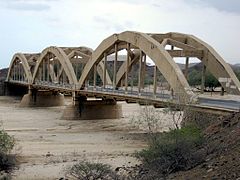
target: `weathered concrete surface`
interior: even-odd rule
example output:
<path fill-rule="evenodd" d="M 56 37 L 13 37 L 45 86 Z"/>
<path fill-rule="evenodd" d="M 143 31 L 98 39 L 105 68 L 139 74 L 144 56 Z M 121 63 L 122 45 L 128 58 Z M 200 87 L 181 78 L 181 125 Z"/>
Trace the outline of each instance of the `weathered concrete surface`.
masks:
<path fill-rule="evenodd" d="M 73 120 L 82 120 L 101 119 L 117 119 L 122 117 L 122 106 L 119 104 L 114 103 L 110 102 L 110 103 L 105 101 L 95 100 L 93 101 L 89 100 L 91 101 L 86 101 L 80 102 L 75 105 L 71 105 L 67 106 L 63 113 L 62 118 L 62 119 Z"/>
<path fill-rule="evenodd" d="M 52 92 L 44 91 L 38 91 L 36 94 L 32 93 L 25 94 L 22 99 L 20 105 L 20 107 L 46 107 L 59 106 L 63 106 L 64 104 L 64 95 L 63 95 L 59 93 L 53 94 Z"/>

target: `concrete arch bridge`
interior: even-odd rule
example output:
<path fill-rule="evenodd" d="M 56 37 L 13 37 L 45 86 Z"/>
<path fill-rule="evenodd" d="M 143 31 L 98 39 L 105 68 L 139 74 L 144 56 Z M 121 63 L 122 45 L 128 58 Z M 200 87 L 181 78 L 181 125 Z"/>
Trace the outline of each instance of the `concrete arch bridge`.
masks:
<path fill-rule="evenodd" d="M 83 118 L 96 118 L 96 109 L 98 109 L 99 118 L 111 118 L 120 116 L 120 108 L 115 102 L 122 100 L 144 104 L 154 105 L 156 107 L 164 107 L 170 103 L 175 104 L 189 105 L 201 108 L 230 109 L 235 111 L 239 109 L 240 105 L 236 102 L 207 98 L 200 98 L 194 93 L 189 85 L 187 78 L 188 74 L 188 67 L 190 58 L 197 58 L 203 63 L 202 76 L 202 91 L 204 87 L 206 69 L 211 72 L 213 76 L 217 78 L 223 88 L 228 94 L 240 95 L 240 83 L 231 68 L 217 52 L 209 45 L 203 41 L 192 35 L 177 33 L 155 34 L 127 31 L 118 34 L 114 34 L 104 39 L 94 51 L 90 48 L 86 47 L 57 47 L 53 46 L 45 48 L 41 53 L 29 54 L 17 53 L 13 56 L 6 81 L 7 84 L 26 88 L 29 93 L 23 97 L 22 105 L 57 105 L 63 103 L 63 97 L 58 92 L 67 93 L 73 95 L 73 107 L 68 110 L 67 114 L 77 114 Z M 184 74 L 175 62 L 174 58 L 185 58 L 185 67 Z M 153 73 L 147 70 L 147 59 L 151 59 L 152 63 Z M 87 101 L 88 97 L 94 97 L 102 100 Z M 146 77 L 152 77 L 152 82 L 146 82 Z M 89 114 L 94 114 L 94 117 L 89 117 Z M 162 84 L 162 77 L 166 80 Z M 166 83 L 168 86 L 161 86 Z"/>

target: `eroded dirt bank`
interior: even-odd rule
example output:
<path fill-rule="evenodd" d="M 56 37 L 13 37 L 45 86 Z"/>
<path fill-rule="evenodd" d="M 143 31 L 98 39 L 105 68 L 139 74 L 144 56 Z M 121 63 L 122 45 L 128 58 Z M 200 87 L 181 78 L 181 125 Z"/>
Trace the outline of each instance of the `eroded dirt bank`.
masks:
<path fill-rule="evenodd" d="M 0 120 L 3 126 L 8 133 L 15 136 L 17 140 L 17 151 L 20 156 L 19 160 L 20 162 L 19 169 L 14 172 L 14 179 L 58 179 L 64 176 L 64 169 L 69 165 L 79 160 L 84 159 L 97 162 L 108 163 L 114 167 L 134 165 L 139 162 L 131 155 L 136 151 L 140 150 L 146 146 L 146 142 L 144 142 L 144 133 L 133 127 L 131 120 L 134 114 L 138 114 L 141 109 L 140 105 L 122 103 L 123 111 L 123 116 L 121 119 L 95 120 L 85 120 L 77 121 L 61 120 L 60 118 L 65 107 L 39 108 L 18 108 L 20 99 L 9 97 L 0 97 Z M 163 130 L 168 128 L 171 124 L 168 117 L 165 117 L 161 125 Z M 71 102 L 67 99 L 66 104 Z"/>

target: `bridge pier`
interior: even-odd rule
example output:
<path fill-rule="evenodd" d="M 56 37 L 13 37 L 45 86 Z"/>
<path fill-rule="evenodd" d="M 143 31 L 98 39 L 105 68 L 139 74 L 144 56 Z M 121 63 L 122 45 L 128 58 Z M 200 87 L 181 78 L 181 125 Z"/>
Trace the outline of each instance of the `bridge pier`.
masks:
<path fill-rule="evenodd" d="M 71 105 L 67 106 L 63 113 L 62 118 L 62 119 L 73 120 L 85 120 L 104 119 L 117 119 L 122 117 L 122 106 L 116 103 L 116 101 L 107 99 L 105 100 L 88 100 L 85 96 L 75 97 L 75 102 Z"/>
<path fill-rule="evenodd" d="M 29 90 L 28 94 L 25 94 L 22 99 L 20 105 L 20 107 L 46 107 L 59 106 L 63 106 L 64 104 L 64 95 L 61 94 L 57 92 L 45 91 L 39 91 L 35 89 L 29 89 Z"/>

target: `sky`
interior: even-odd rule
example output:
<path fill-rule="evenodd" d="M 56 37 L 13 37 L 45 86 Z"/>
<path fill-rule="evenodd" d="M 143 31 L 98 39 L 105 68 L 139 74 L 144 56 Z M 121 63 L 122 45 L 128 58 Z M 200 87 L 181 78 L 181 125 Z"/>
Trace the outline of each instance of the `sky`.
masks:
<path fill-rule="evenodd" d="M 19 52 L 29 53 L 40 52 L 45 48 L 49 46 L 64 46 L 68 47 L 87 46 L 94 49 L 100 44 L 102 40 L 113 34 L 128 30 L 150 33 L 157 33 L 178 32 L 195 35 L 209 44 L 229 63 L 233 64 L 240 63 L 240 0 L 0 0 L 0 68 L 8 67 L 14 53 Z"/>

